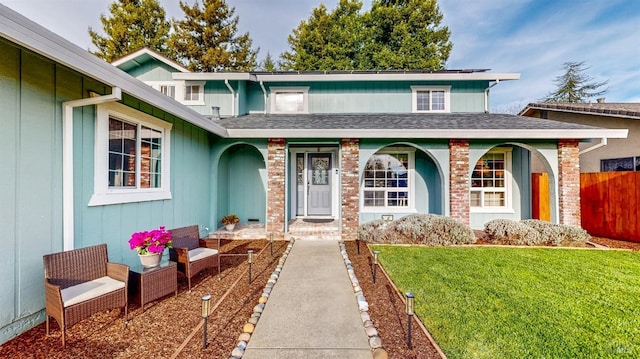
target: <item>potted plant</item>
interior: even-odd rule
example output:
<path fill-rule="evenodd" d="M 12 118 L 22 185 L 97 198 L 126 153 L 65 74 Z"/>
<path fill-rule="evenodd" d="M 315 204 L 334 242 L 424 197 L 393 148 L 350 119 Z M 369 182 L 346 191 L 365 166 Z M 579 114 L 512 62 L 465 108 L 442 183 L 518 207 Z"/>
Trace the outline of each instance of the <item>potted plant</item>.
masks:
<path fill-rule="evenodd" d="M 225 227 L 228 231 L 233 231 L 235 227 L 235 226 L 240 220 L 237 215 L 232 213 L 233 214 L 224 215 L 226 216 L 222 217 L 221 222 Z"/>
<path fill-rule="evenodd" d="M 130 249 L 136 250 L 139 256 L 141 263 L 146 269 L 157 266 L 160 262 L 164 248 L 172 248 L 171 233 L 162 226 L 158 227 L 160 228 L 149 231 L 134 232 L 129 240 Z"/>

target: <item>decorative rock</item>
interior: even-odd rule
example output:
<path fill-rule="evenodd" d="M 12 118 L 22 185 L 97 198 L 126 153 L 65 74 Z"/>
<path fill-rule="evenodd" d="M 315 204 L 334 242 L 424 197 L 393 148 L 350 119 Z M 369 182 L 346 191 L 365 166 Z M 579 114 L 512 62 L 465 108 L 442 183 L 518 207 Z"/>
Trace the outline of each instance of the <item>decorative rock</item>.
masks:
<path fill-rule="evenodd" d="M 261 315 L 261 313 L 255 312 L 251 314 L 251 317 L 260 317 Z"/>
<path fill-rule="evenodd" d="M 243 333 L 238 337 L 238 341 L 243 341 L 248 342 L 250 339 L 251 335 L 248 333 Z"/>
<path fill-rule="evenodd" d="M 376 328 L 375 328 L 371 326 L 365 328 L 365 333 L 366 331 L 367 336 L 371 337 L 379 335 L 378 334 Z"/>
<path fill-rule="evenodd" d="M 254 324 L 248 323 L 246 323 L 243 327 L 243 332 L 246 333 L 252 334 L 255 328 Z"/>
<path fill-rule="evenodd" d="M 237 349 L 238 348 L 244 351 L 246 349 L 247 345 L 248 344 L 244 341 L 239 341 L 237 345 Z"/>
<path fill-rule="evenodd" d="M 259 303 L 262 304 L 266 303 L 268 300 L 268 298 L 263 296 L 262 295 L 259 299 Z"/>
<path fill-rule="evenodd" d="M 253 312 L 258 313 L 262 313 L 262 312 L 264 309 L 265 305 L 263 304 L 259 304 L 257 305 L 253 308 Z"/>
<path fill-rule="evenodd" d="M 370 347 L 374 349 L 379 348 L 383 345 L 382 344 L 381 339 L 377 336 L 371 336 L 369 340 Z"/>
<path fill-rule="evenodd" d="M 237 348 L 234 348 L 232 352 L 232 356 L 240 358 L 243 356 L 244 352 L 244 350 L 242 350 L 236 347 Z"/>
<path fill-rule="evenodd" d="M 372 356 L 373 354 L 373 359 L 388 359 L 388 354 L 384 349 L 380 348 L 377 348 L 373 351 Z"/>
<path fill-rule="evenodd" d="M 258 323 L 259 317 L 251 317 L 248 321 L 248 323 L 255 325 Z"/>
<path fill-rule="evenodd" d="M 363 321 L 364 322 L 368 320 L 371 320 L 370 315 L 366 312 L 361 312 L 361 318 Z"/>

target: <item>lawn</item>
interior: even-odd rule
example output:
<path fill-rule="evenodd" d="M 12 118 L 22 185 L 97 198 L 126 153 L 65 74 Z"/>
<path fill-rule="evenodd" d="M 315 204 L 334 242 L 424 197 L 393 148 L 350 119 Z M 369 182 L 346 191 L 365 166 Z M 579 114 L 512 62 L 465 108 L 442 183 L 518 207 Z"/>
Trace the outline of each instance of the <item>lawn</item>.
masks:
<path fill-rule="evenodd" d="M 416 312 L 449 358 L 608 358 L 640 358 L 640 252 L 561 249 L 482 247 L 419 247 L 373 246 L 380 251 L 379 261 L 402 292 L 411 291 L 416 295 Z"/>

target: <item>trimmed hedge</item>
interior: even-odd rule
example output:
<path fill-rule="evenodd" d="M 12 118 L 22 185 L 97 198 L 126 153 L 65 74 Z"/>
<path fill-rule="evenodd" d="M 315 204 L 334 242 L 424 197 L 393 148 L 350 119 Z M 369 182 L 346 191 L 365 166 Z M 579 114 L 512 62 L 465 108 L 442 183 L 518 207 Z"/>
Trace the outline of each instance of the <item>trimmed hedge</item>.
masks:
<path fill-rule="evenodd" d="M 504 219 L 498 219 L 488 222 L 485 226 L 485 231 L 489 242 L 500 244 L 527 245 L 547 245 L 556 246 L 561 245 L 568 246 L 586 243 L 590 238 L 587 232 L 583 229 L 565 225 L 555 224 L 543 221 L 530 219 L 519 221 L 521 222 Z"/>
<path fill-rule="evenodd" d="M 473 231 L 468 227 L 460 223 L 449 217 L 430 214 L 417 214 L 406 216 L 385 225 L 385 221 L 377 220 L 360 225 L 358 231 L 360 239 L 372 243 L 409 244 L 443 245 L 466 244 L 475 243 L 476 239 Z"/>
<path fill-rule="evenodd" d="M 562 224 L 558 224 L 532 219 L 529 219 L 523 220 L 521 222 L 539 231 L 541 235 L 547 239 L 547 243 L 551 245 L 566 245 L 583 244 L 590 240 L 591 236 L 584 229 Z"/>

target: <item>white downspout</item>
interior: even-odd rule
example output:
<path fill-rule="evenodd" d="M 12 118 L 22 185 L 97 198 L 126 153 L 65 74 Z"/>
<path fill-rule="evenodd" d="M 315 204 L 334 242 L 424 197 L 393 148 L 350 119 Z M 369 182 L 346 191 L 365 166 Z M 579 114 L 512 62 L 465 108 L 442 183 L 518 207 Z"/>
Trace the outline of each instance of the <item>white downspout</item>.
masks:
<path fill-rule="evenodd" d="M 232 109 L 231 114 L 234 118 L 236 116 L 235 113 L 235 109 L 236 103 L 235 99 L 236 93 L 232 86 L 230 84 L 228 80 L 229 79 L 225 79 L 225 84 L 230 91 L 232 95 Z"/>
<path fill-rule="evenodd" d="M 63 132 L 62 136 L 63 168 L 63 251 L 74 249 L 74 189 L 73 166 L 73 108 L 99 104 L 121 100 L 122 92 L 119 87 L 113 87 L 110 95 L 101 96 L 68 101 L 62 103 L 62 113 L 63 121 L 62 128 Z"/>
<path fill-rule="evenodd" d="M 592 146 L 579 151 L 579 155 L 581 155 L 587 153 L 591 151 L 607 145 L 608 143 L 607 138 L 601 138 L 600 143 L 598 143 Z"/>
<path fill-rule="evenodd" d="M 495 82 L 488 87 L 484 90 L 484 112 L 487 113 L 489 112 L 489 107 L 488 103 L 489 99 L 489 90 L 493 87 L 497 85 L 500 81 L 499 79 L 496 79 Z"/>
<path fill-rule="evenodd" d="M 261 88 L 263 92 L 264 104 L 264 114 L 267 114 L 267 93 L 265 88 L 264 85 L 263 81 L 260 81 L 259 83 Z"/>

